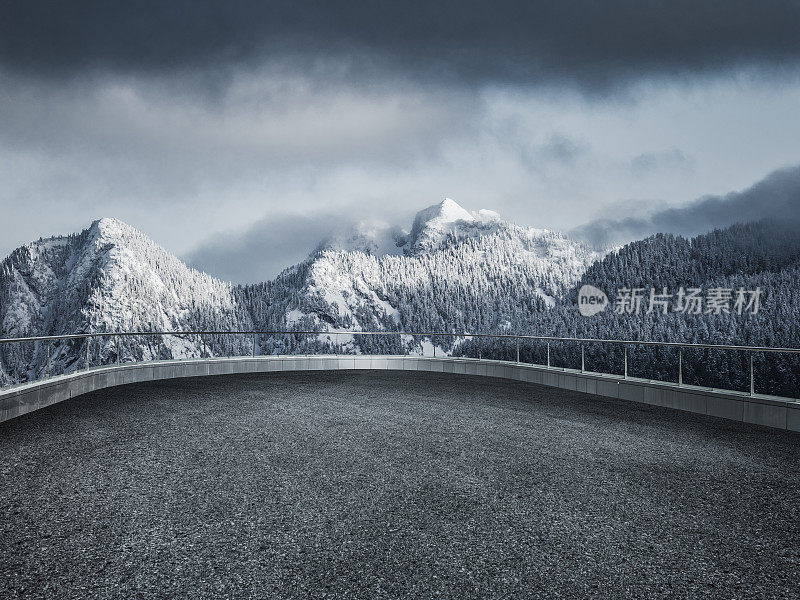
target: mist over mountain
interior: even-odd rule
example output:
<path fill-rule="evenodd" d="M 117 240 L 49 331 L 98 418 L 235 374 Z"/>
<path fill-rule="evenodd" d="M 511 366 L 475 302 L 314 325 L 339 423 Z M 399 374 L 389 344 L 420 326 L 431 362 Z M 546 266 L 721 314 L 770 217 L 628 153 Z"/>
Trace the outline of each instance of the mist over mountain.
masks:
<path fill-rule="evenodd" d="M 621 244 L 657 233 L 670 233 L 687 236 L 694 236 L 719 227 L 725 227 L 735 224 L 769 219 L 779 223 L 792 223 L 795 227 L 800 226 L 800 165 L 774 171 L 761 180 L 745 190 L 732 192 L 722 196 L 704 196 L 684 206 L 657 211 L 646 217 L 626 217 L 620 218 L 606 217 L 592 221 L 570 231 L 571 235 L 599 248 Z"/>

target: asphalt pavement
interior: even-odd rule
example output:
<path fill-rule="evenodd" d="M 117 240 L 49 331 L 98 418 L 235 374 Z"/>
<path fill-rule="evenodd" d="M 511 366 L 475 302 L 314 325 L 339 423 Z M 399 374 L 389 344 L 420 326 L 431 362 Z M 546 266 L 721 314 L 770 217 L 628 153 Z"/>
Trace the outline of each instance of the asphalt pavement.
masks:
<path fill-rule="evenodd" d="M 518 382 L 438 373 L 382 372 L 301 372 L 188 379 L 146 383 L 102 390 L 0 424 L 0 598 L 587 598 L 800 597 L 800 435 Z"/>

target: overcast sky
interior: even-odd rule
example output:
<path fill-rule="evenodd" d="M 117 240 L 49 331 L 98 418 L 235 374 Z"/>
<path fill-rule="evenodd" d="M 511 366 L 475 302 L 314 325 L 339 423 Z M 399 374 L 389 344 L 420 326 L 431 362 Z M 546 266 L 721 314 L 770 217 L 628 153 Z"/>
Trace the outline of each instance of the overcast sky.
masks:
<path fill-rule="evenodd" d="M 113 215 L 135 226 L 181 257 L 197 258 L 227 242 L 242 250 L 214 263 L 212 273 L 230 280 L 264 279 L 304 256 L 333 225 L 364 218 L 409 226 L 415 211 L 449 196 L 471 209 L 490 208 L 516 223 L 566 230 L 576 229 L 603 239 L 608 225 L 624 219 L 630 235 L 656 227 L 687 227 L 687 219 L 668 212 L 712 195 L 753 206 L 782 190 L 781 206 L 798 204 L 800 151 L 800 1 L 701 0 L 511 1 L 476 2 L 204 1 L 52 2 L 41 0 L 7 0 L 0 5 L 0 256 L 37 237 L 83 230 L 93 219 Z M 729 212 L 726 205 L 702 213 L 709 227 Z"/>

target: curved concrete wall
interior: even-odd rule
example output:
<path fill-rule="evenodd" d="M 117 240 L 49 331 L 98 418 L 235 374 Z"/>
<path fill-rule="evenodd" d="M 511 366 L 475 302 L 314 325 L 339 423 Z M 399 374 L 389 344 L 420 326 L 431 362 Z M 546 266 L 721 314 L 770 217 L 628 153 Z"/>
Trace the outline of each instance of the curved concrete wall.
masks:
<path fill-rule="evenodd" d="M 510 379 L 676 409 L 800 432 L 800 403 L 780 398 L 740 393 L 602 374 L 511 362 L 444 357 L 440 358 L 405 356 L 264 356 L 164 361 L 101 367 L 0 390 L 0 421 L 4 421 L 67 399 L 100 389 L 133 383 L 176 378 L 262 372 L 351 369 L 433 371 Z"/>

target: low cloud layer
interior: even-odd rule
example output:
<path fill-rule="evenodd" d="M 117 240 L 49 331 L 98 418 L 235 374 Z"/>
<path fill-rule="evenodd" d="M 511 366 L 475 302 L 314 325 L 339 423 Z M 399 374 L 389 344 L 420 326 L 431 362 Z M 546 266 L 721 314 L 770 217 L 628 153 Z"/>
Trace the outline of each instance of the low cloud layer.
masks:
<path fill-rule="evenodd" d="M 658 232 L 679 234 L 691 236 L 736 223 L 772 219 L 784 224 L 800 225 L 800 165 L 775 171 L 748 189 L 719 196 L 706 196 L 682 207 L 657 211 L 647 217 L 637 218 L 632 217 L 619 219 L 609 218 L 598 219 L 573 230 L 572 235 L 585 240 L 599 247 L 606 247 L 645 237 Z"/>
<path fill-rule="evenodd" d="M 634 175 L 639 176 L 645 176 L 660 170 L 667 170 L 678 173 L 691 171 L 694 167 L 694 160 L 675 147 L 661 152 L 648 152 L 640 154 L 632 159 L 631 164 L 631 170 Z"/>
<path fill-rule="evenodd" d="M 305 215 L 279 214 L 260 220 L 244 230 L 213 235 L 184 257 L 189 265 L 235 283 L 252 283 L 270 279 L 286 268 L 304 260 L 315 247 L 333 235 L 350 233 L 356 225 L 379 222 L 385 226 L 407 229 L 413 215 L 407 211 L 395 212 L 389 224 L 382 218 L 386 213 L 364 211 L 354 205 L 337 212 L 322 211 Z M 584 240 L 599 248 L 606 248 L 638 239 L 660 232 L 692 236 L 739 223 L 771 219 L 784 225 L 800 227 L 800 165 L 773 172 L 749 188 L 719 196 L 706 196 L 681 207 L 655 211 L 648 215 L 618 219 L 608 218 L 598 219 L 570 231 L 572 237 Z M 633 213 L 633 207 L 621 203 L 609 208 L 609 212 Z"/>
<path fill-rule="evenodd" d="M 290 214 L 278 214 L 260 220 L 241 232 L 231 232 L 214 235 L 183 258 L 191 266 L 234 283 L 255 283 L 272 279 L 283 270 L 304 260 L 315 248 L 333 235 L 347 232 L 358 223 L 352 211 L 338 213 L 323 212 L 304 215 Z"/>

